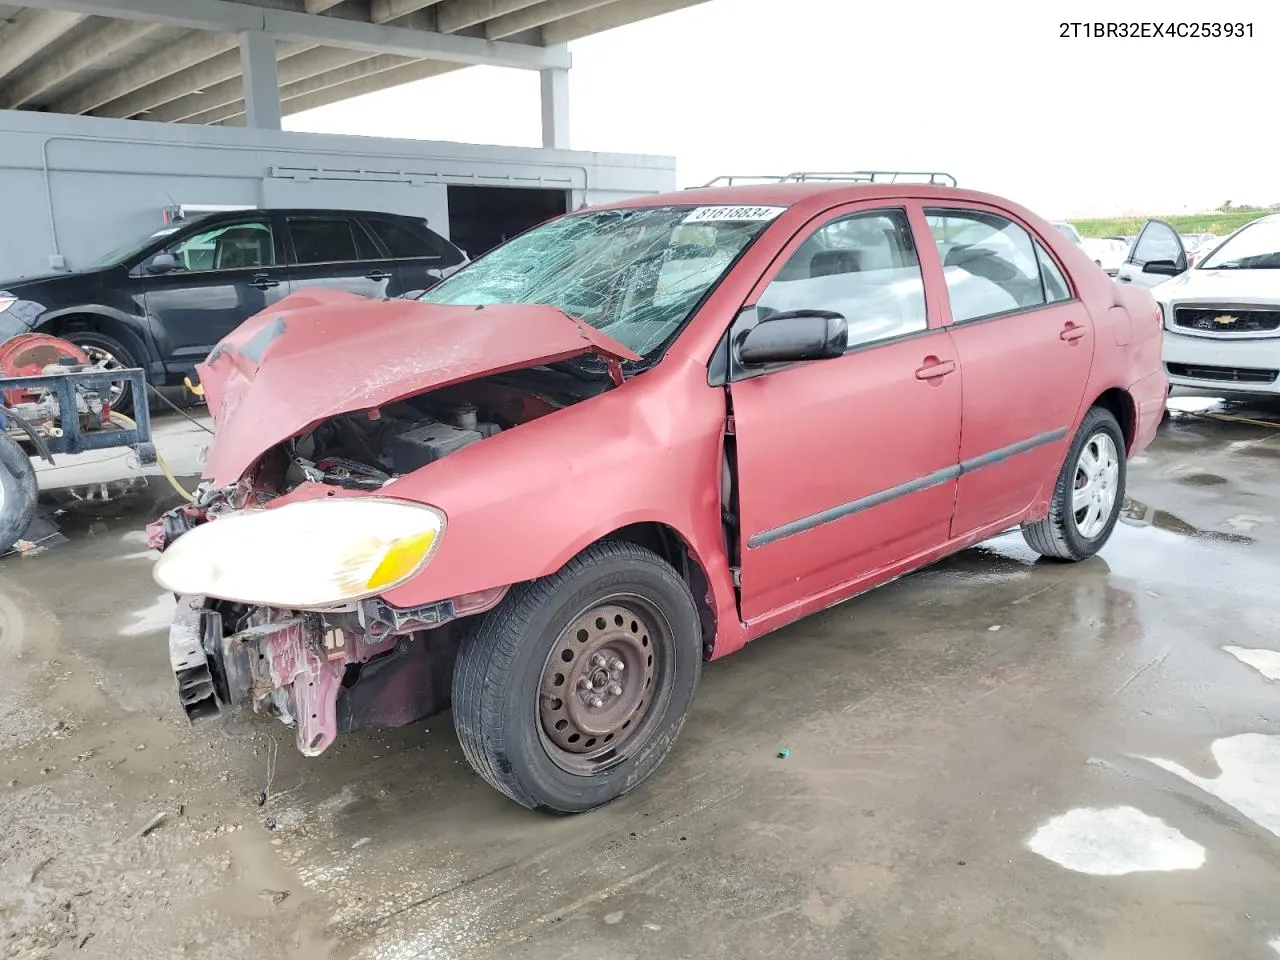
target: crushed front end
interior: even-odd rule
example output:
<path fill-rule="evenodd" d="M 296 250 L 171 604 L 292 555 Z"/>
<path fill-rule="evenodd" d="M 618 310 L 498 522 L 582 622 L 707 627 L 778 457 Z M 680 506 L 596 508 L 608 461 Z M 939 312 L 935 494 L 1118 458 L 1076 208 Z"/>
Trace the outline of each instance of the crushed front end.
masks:
<path fill-rule="evenodd" d="M 461 631 L 458 618 L 483 611 L 499 601 L 505 590 L 409 610 L 396 609 L 377 599 L 362 601 L 354 611 L 335 613 L 281 610 L 193 596 L 181 597 L 170 633 L 170 658 L 182 706 L 192 723 L 215 718 L 231 710 L 247 710 L 272 716 L 295 728 L 298 750 L 313 757 L 327 749 L 339 734 L 364 728 L 400 726 L 439 712 L 448 707 L 452 668 Z"/>

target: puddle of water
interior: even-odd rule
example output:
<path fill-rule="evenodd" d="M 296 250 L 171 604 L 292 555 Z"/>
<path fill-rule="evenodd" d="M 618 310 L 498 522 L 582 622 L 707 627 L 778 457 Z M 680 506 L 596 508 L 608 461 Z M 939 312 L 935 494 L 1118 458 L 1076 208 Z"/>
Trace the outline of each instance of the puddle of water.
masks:
<path fill-rule="evenodd" d="M 134 621 L 118 631 L 125 636 L 140 636 L 167 630 L 171 623 L 176 604 L 172 595 L 167 593 L 161 595 L 152 605 L 131 615 Z"/>
<path fill-rule="evenodd" d="M 1078 808 L 1050 819 L 1029 838 L 1027 845 L 1033 852 L 1070 870 L 1098 876 L 1114 876 L 1143 871 L 1170 871 L 1198 869 L 1205 861 L 1205 848 L 1166 823 L 1133 807 L 1122 806 L 1110 808 Z"/>
<path fill-rule="evenodd" d="M 1225 478 L 1215 474 L 1199 473 L 1179 477 L 1178 482 L 1189 485 L 1196 486 L 1211 486 L 1224 484 L 1227 482 Z"/>
<path fill-rule="evenodd" d="M 1267 680 L 1280 681 L 1280 651 L 1261 649 L 1245 648 L 1229 645 L 1222 647 L 1226 652 L 1230 653 L 1242 662 L 1257 669 Z"/>
<path fill-rule="evenodd" d="M 1235 543 L 1255 543 L 1254 538 L 1240 533 L 1230 533 L 1199 528 L 1166 511 L 1155 508 L 1127 496 L 1122 507 L 1119 520 L 1127 525 L 1137 527 L 1152 526 L 1189 537 Z M 1184 481 L 1188 478 L 1180 478 Z"/>
<path fill-rule="evenodd" d="M 1221 772 L 1217 778 L 1201 778 L 1172 761 L 1151 757 L 1142 758 L 1178 776 L 1207 793 L 1215 796 L 1276 836 L 1280 838 L 1280 736 L 1249 733 L 1216 740 L 1210 749 Z"/>

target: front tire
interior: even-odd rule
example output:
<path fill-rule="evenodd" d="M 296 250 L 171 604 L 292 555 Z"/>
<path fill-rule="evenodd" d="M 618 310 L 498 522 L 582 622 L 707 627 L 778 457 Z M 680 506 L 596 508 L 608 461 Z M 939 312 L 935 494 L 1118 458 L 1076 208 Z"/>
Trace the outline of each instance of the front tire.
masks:
<path fill-rule="evenodd" d="M 1115 416 L 1105 408 L 1093 407 L 1087 413 L 1066 457 L 1055 486 L 1048 515 L 1037 522 L 1024 525 L 1022 531 L 1027 544 L 1043 557 L 1079 562 L 1097 553 L 1111 536 L 1124 500 L 1127 472 L 1124 437 Z"/>
<path fill-rule="evenodd" d="M 455 727 L 467 761 L 488 783 L 524 807 L 558 815 L 586 812 L 616 799 L 642 783 L 665 758 L 683 724 L 700 676 L 702 638 L 698 614 L 689 588 L 673 568 L 654 553 L 629 542 L 605 540 L 590 546 L 553 575 L 515 587 L 462 645 L 454 671 L 452 695 Z"/>

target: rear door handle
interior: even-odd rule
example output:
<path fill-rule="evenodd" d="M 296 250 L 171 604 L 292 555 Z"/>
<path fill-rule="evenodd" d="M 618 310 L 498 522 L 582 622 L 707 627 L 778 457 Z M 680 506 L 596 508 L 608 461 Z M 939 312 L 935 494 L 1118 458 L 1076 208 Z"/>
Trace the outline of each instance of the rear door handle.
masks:
<path fill-rule="evenodd" d="M 376 269 L 365 275 L 367 279 L 375 281 L 381 281 L 390 279 L 392 275 L 388 272 Z"/>
<path fill-rule="evenodd" d="M 257 274 L 252 276 L 249 282 L 249 286 L 259 289 L 266 289 L 279 286 L 280 281 L 272 279 L 268 274 Z"/>
<path fill-rule="evenodd" d="M 952 361 L 940 361 L 938 357 L 931 356 L 925 358 L 923 365 L 915 371 L 915 378 L 922 380 L 927 380 L 941 377 L 956 371 L 956 363 Z"/>
<path fill-rule="evenodd" d="M 1073 342 L 1079 340 L 1087 335 L 1087 328 L 1081 325 L 1067 324 L 1060 333 L 1060 339 L 1067 342 Z"/>
<path fill-rule="evenodd" d="M 1132 282 L 1132 277 L 1128 275 L 1122 274 L 1117 277 L 1118 280 L 1125 282 Z"/>

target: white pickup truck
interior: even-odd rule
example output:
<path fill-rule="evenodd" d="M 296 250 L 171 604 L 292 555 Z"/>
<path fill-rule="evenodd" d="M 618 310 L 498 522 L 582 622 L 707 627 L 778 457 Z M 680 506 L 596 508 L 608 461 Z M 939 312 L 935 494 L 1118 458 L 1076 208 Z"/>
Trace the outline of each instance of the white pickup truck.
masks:
<path fill-rule="evenodd" d="M 1164 360 L 1171 387 L 1181 394 L 1236 398 L 1280 395 L 1280 214 L 1265 216 L 1242 226 L 1190 265 L 1180 235 L 1165 221 L 1148 220 L 1119 271 L 1117 282 L 1150 286 L 1165 315 Z"/>

